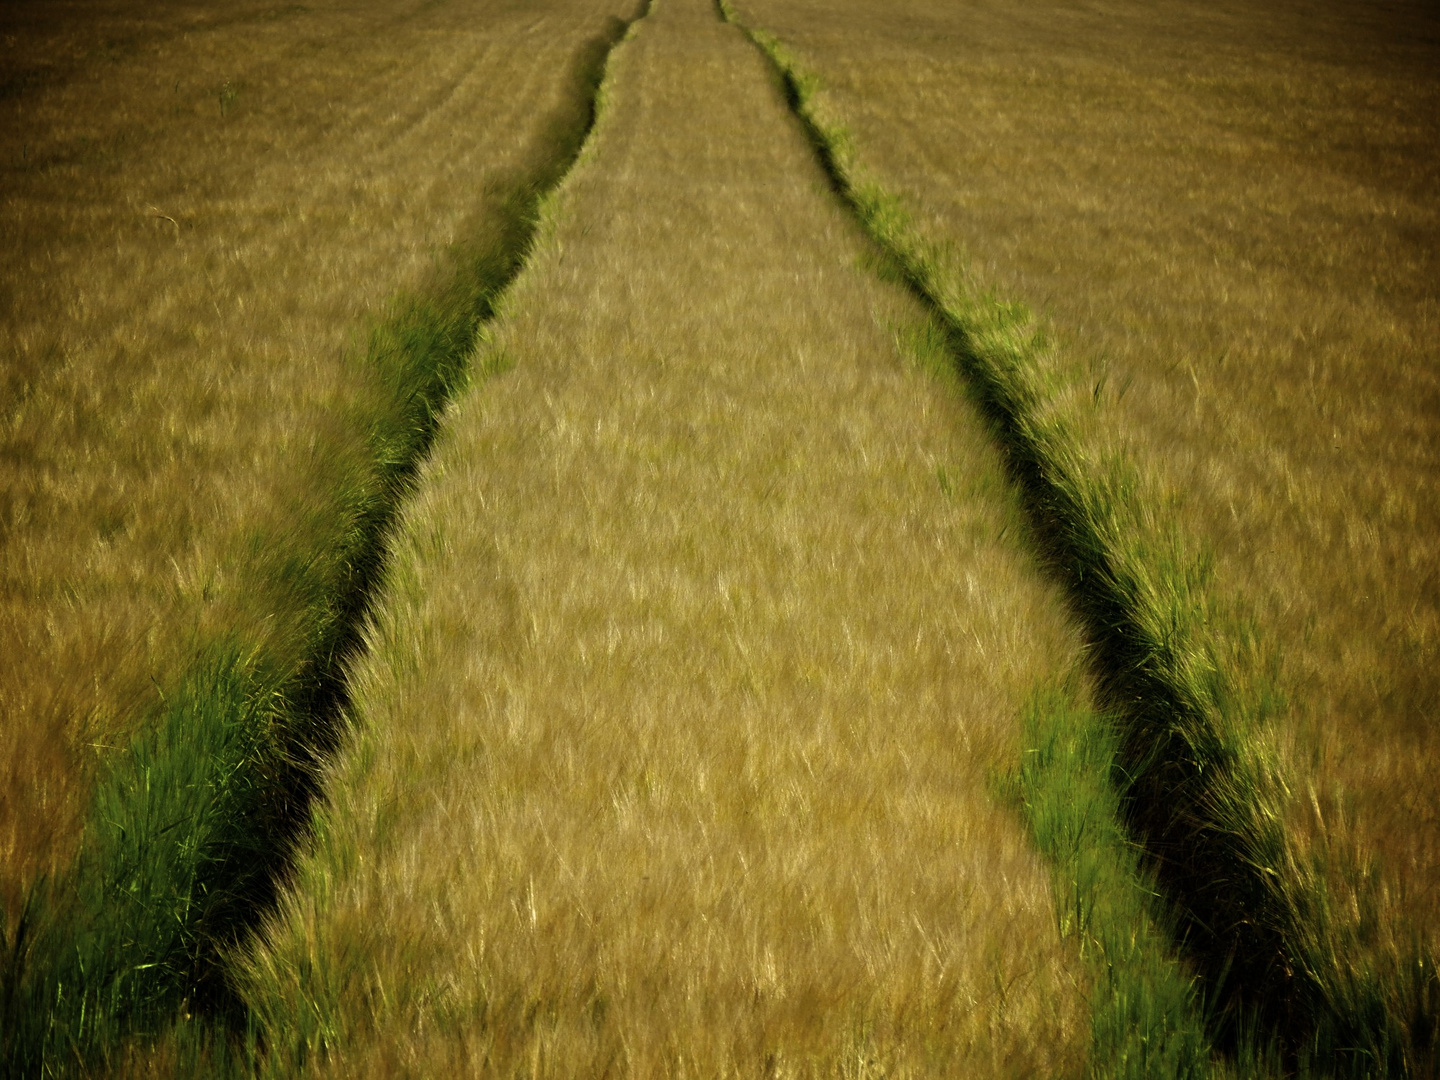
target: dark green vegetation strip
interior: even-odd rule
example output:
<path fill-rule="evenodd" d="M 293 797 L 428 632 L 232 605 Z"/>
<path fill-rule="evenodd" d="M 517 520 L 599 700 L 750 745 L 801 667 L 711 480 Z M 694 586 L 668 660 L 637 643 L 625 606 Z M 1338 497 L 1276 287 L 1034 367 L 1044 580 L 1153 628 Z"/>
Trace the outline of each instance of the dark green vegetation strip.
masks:
<path fill-rule="evenodd" d="M 1152 881 L 1120 824 L 1119 798 L 1107 774 L 1116 752 L 1114 724 L 1107 717 L 1077 704 L 1077 695 L 1059 687 L 1035 696 L 1024 715 L 1027 751 L 1016 781 L 1016 790 L 1040 850 L 1051 863 L 1060 933 L 1075 939 L 1092 975 L 1090 1076 L 1112 1080 L 1197 1080 L 1210 1074 L 1211 1050 L 1194 981 L 1175 958 Z"/>
<path fill-rule="evenodd" d="M 319 466 L 331 471 L 331 505 L 295 510 L 320 522 L 308 547 L 283 537 L 256 537 L 251 552 L 270 587 L 297 600 L 305 616 L 284 640 L 247 640 L 243 635 L 201 644 L 185 676 L 100 780 L 78 862 L 64 879 L 43 884 L 32 894 L 13 940 L 0 940 L 0 1074 L 49 1075 L 100 1065 L 125 1039 L 160 1032 L 181 1012 L 239 1021 L 222 965 L 223 949 L 244 937 L 273 902 L 317 792 L 317 765 L 336 744 L 346 703 L 345 668 L 361 644 L 362 622 L 384 575 L 386 536 L 437 430 L 447 403 L 468 379 L 467 361 L 479 329 L 528 256 L 539 203 L 573 165 L 594 122 L 596 100 L 610 51 L 630 26 L 614 18 L 573 61 L 568 102 L 543 129 L 526 174 L 512 177 L 499 212 L 488 208 L 446 257 L 431 291 L 395 300 L 388 317 L 374 327 L 363 359 L 372 394 L 338 419 L 354 453 Z"/>
<path fill-rule="evenodd" d="M 851 135 L 817 102 L 818 82 L 773 35 L 746 30 L 775 68 L 833 186 L 891 261 L 896 274 L 931 310 L 944 328 L 948 350 L 989 418 L 1047 558 L 1064 583 L 1090 640 L 1094 674 L 1114 720 L 1113 753 L 1099 754 L 1094 735 L 1047 734 L 1052 747 L 1075 737 L 1092 743 L 1071 771 L 1078 784 L 1089 769 L 1108 775 L 1120 813 L 1167 902 L 1173 938 L 1200 976 L 1216 1041 L 1245 1056 L 1259 1042 L 1277 1041 L 1290 1068 L 1340 1074 L 1421 1074 L 1433 1068 L 1440 994 L 1434 961 L 1417 949 L 1393 970 L 1371 967 L 1331 920 L 1322 869 L 1298 859 L 1282 822 L 1288 790 L 1268 741 L 1269 720 L 1281 705 L 1272 680 L 1262 676 L 1236 677 L 1234 655 L 1257 656 L 1253 632 L 1217 606 L 1209 591 L 1207 560 L 1172 532 L 1162 543 L 1147 539 L 1136 524 L 1156 519 L 1137 468 L 1118 454 L 1102 458 L 1082 444 L 1072 428 L 1074 384 L 1044 363 L 1048 347 L 1028 310 L 959 288 L 943 253 L 922 239 L 896 197 L 859 174 Z M 719 0 L 722 17 L 735 22 L 725 0 Z"/>
<path fill-rule="evenodd" d="M 1091 976 L 1086 997 L 1092 1029 L 1087 1074 L 1097 1080 L 1199 1080 L 1212 1074 L 1212 1045 L 1195 976 L 1174 952 L 1170 914 L 1160 900 L 1154 876 L 1121 825 L 1120 798 L 1109 773 L 1116 756 L 1117 726 L 1111 716 L 1090 706 L 1085 673 L 1072 669 L 1057 682 L 1034 691 L 1022 714 L 1025 751 L 1015 772 L 997 777 L 996 794 L 1022 811 L 1040 851 L 1050 864 L 1058 935 L 1074 942 Z M 934 318 L 905 343 L 909 352 L 931 372 L 953 374 L 954 355 L 946 328 Z M 876 267 L 888 276 L 893 267 Z"/>

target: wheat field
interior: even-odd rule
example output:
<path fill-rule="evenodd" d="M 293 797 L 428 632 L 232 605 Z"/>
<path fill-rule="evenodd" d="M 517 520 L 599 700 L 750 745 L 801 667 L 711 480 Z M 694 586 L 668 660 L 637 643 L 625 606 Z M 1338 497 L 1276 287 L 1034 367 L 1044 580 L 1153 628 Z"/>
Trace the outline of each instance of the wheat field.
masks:
<path fill-rule="evenodd" d="M 1286 833 L 1328 894 L 1326 917 L 1349 951 L 1343 963 L 1358 978 L 1397 967 L 1432 1004 L 1436 914 L 1437 790 L 1433 783 L 1436 643 L 1435 327 L 1437 23 L 1422 5 L 957 4 L 822 7 L 799 0 L 749 0 L 736 8 L 794 49 L 823 84 L 826 104 L 850 131 L 862 166 L 905 200 L 919 228 L 985 288 L 1038 309 L 1075 371 L 1088 373 L 1105 408 L 1106 446 L 1118 446 L 1154 480 L 1154 510 L 1202 545 L 1225 616 L 1222 637 L 1245 653 L 1240 680 L 1281 701 L 1275 722 L 1287 766 Z"/>
<path fill-rule="evenodd" d="M 1074 1075 L 1086 1060 L 1085 972 L 1058 937 L 1047 877 L 1018 817 L 991 782 L 1020 754 L 1019 712 L 1028 691 L 1076 666 L 1078 641 L 1059 603 L 1015 541 L 1024 529 L 977 417 L 924 363 L 925 314 L 867 270 L 867 247 L 825 184 L 760 55 L 706 3 L 665 0 L 614 56 L 598 135 L 552 205 L 544 238 L 483 349 L 511 370 L 457 407 L 399 543 L 394 586 L 357 679 L 357 732 L 332 772 L 316 841 L 260 950 L 244 962 L 248 996 L 268 1043 L 328 1075 Z"/>
<path fill-rule="evenodd" d="M 1418 926 L 1435 924 L 1438 790 L 1430 780 L 1436 701 L 1436 445 L 1435 323 L 1437 28 L 1418 5 L 1387 11 L 1292 5 L 1028 5 L 910 3 L 881 13 L 857 6 L 848 17 L 794 0 L 756 0 L 742 7 L 812 57 L 876 171 L 912 197 L 938 230 L 966 247 L 985 281 L 1043 310 L 1071 348 L 1103 357 L 1124 397 L 1115 412 L 1128 440 L 1183 498 L 1184 525 L 1213 544 L 1224 586 L 1245 597 L 1282 648 L 1296 754 L 1313 783 L 1320 814 L 1382 858 L 1401 905 L 1414 906 Z"/>
<path fill-rule="evenodd" d="M 269 582 L 264 555 L 325 510 L 334 473 L 344 470 L 371 387 L 349 352 L 395 294 L 423 285 L 438 252 L 487 212 L 486 184 L 498 190 L 536 148 L 546 116 L 557 108 L 570 55 L 604 20 L 603 5 L 478 20 L 379 4 L 331 11 L 262 8 L 203 19 L 184 6 L 155 13 L 160 27 L 103 67 L 36 86 L 4 102 L 5 355 L 4 614 L 0 619 L 5 783 L 0 847 L 7 912 L 13 916 L 26 881 L 64 865 L 87 807 L 86 778 L 173 680 L 199 637 L 241 627 L 284 642 L 299 605 Z M 73 54 L 106 47 L 67 19 L 64 34 L 23 45 L 54 50 L 57 69 Z M 222 116 L 223 86 L 235 94 Z"/>
<path fill-rule="evenodd" d="M 507 229 L 508 204 L 588 109 L 575 67 L 626 8 L 579 3 L 546 5 L 392 3 L 231 7 L 102 5 L 84 15 L 60 3 L 8 4 L 3 15 L 6 77 L 0 126 L 4 397 L 0 414 L 3 570 L 0 685 L 0 896 L 8 1047 L 27 959 L 44 888 L 68 904 L 76 852 L 106 832 L 96 785 L 122 768 L 208 648 L 225 641 L 285 673 L 314 668 L 341 606 L 334 582 L 354 577 L 353 505 L 374 499 L 376 434 L 394 391 L 366 357 L 367 339 L 400 299 L 435 289 L 456 246 L 483 250 Z"/>
<path fill-rule="evenodd" d="M 0 1074 L 56 1076 L 1219 1077 L 1431 1075 L 1440 1028 L 1433 733 L 1437 615 L 1434 334 L 1440 24 L 1424 5 L 1093 0 L 818 3 L 804 0 L 324 0 L 308 4 L 23 0 L 0 11 L 0 817 Z"/>

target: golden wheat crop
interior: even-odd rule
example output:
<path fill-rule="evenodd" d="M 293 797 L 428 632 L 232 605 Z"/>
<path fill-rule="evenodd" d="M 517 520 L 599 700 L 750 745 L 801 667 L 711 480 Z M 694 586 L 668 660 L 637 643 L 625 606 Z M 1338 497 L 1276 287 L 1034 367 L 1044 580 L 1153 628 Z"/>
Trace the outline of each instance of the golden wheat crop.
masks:
<path fill-rule="evenodd" d="M 1434 14 L 1417 5 L 1120 3 L 1094 8 L 1058 3 L 813 4 L 807 0 L 743 0 L 741 12 L 794 46 L 825 82 L 829 103 L 852 131 L 864 167 L 908 199 L 925 234 L 963 247 L 977 279 L 1043 311 L 1078 371 L 1097 359 L 1108 368 L 1108 435 L 1159 482 L 1167 514 L 1215 553 L 1215 591 L 1242 609 L 1226 632 L 1243 636 L 1251 619 L 1265 650 L 1276 652 L 1293 793 L 1289 831 L 1319 859 L 1338 918 L 1382 966 L 1440 927 L 1440 790 L 1434 783 L 1440 618 L 1440 501 L 1436 485 L 1440 406 L 1434 370 L 1440 161 L 1440 55 Z"/>
<path fill-rule="evenodd" d="M 0 475 L 0 887 L 8 942 L 31 884 L 64 868 L 73 853 L 97 767 L 120 749 L 199 644 L 228 633 L 265 641 L 283 657 L 305 649 L 307 596 L 293 595 L 308 534 L 323 535 L 334 487 L 363 445 L 372 388 L 354 350 L 393 295 L 425 286 L 439 252 L 460 237 L 472 241 L 545 145 L 576 51 L 625 5 L 573 0 L 545 4 L 368 2 L 348 5 L 88 5 L 82 20 L 68 4 L 26 1 L 0 12 L 5 78 L 0 107 L 0 348 L 3 352 Z"/>
<path fill-rule="evenodd" d="M 397 540 L 391 583 L 354 682 L 357 730 L 328 777 L 329 802 L 278 916 L 239 968 L 274 1069 L 333 1075 L 1072 1075 L 1082 1069 L 1089 1037 L 1083 969 L 1058 935 L 1047 876 L 1016 813 L 995 791 L 1020 756 L 1019 714 L 1029 693 L 1078 664 L 1077 635 L 1018 542 L 1025 530 L 983 426 L 945 373 L 925 366 L 928 322 L 909 296 L 872 275 L 873 255 L 826 185 L 760 54 L 704 0 L 662 0 L 611 60 L 604 115 L 583 159 L 549 207 L 542 241 L 476 362 L 509 372 L 456 407 Z"/>

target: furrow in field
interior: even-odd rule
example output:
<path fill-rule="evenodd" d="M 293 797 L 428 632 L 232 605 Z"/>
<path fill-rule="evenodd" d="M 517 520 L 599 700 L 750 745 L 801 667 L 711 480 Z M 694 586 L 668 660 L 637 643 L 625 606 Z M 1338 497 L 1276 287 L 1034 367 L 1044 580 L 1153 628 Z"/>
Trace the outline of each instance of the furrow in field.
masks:
<path fill-rule="evenodd" d="M 1091 1045 L 1090 975 L 1062 934 L 1075 932 L 1003 782 L 1021 758 L 1021 716 L 1039 688 L 1083 702 L 1078 638 L 1059 601 L 1013 537 L 1025 528 L 983 424 L 936 359 L 937 330 L 913 297 L 869 272 L 875 252 L 830 193 L 761 56 L 703 0 L 664 0 L 612 57 L 600 124 L 580 164 L 547 206 L 542 238 L 476 360 L 507 371 L 455 407 L 397 536 L 392 580 L 353 683 L 354 733 L 326 777 L 327 802 L 277 915 L 241 963 L 245 996 L 276 1074 L 749 1076 L 758 1075 L 1080 1075 Z M 1130 938 L 1144 938 L 1145 911 L 1133 910 Z M 1157 1056 L 1167 1031 L 1144 1032 Z"/>
<path fill-rule="evenodd" d="M 3 327 L 21 356 L 43 338 L 44 290 L 74 286 L 81 297 L 71 319 L 52 319 L 64 365 L 27 371 L 6 415 L 6 603 L 0 634 L 26 645 L 6 679 L 5 913 L 0 928 L 0 1061 L 17 1073 L 114 1060 L 122 1037 L 145 1037 L 185 1014 L 232 1007 L 217 954 L 264 911 L 308 813 L 316 754 L 333 744 L 346 664 L 383 564 L 386 531 L 451 393 L 462 381 L 477 326 L 525 258 L 538 199 L 568 169 L 585 137 L 604 56 L 625 24 L 592 5 L 533 12 L 492 11 L 481 29 L 409 10 L 391 12 L 389 37 L 367 34 L 369 10 L 333 17 L 276 64 L 266 50 L 247 58 L 263 122 L 220 131 L 172 119 L 127 140 L 112 172 L 54 159 L 35 176 L 22 167 L 3 209 L 23 227 L 3 269 L 20 299 Z M 26 104 L 31 134 L 64 146 L 68 107 L 102 89 L 80 78 Z M 124 180 L 155 190 L 175 183 L 189 202 L 171 202 L 159 236 L 135 236 Z M 329 59 L 354 80 L 321 117 L 296 116 L 288 92 L 340 77 Z M 119 80 L 114 128 L 137 127 L 134 99 L 170 58 L 161 53 Z M 434 61 L 434 72 L 395 83 L 395 68 L 418 55 Z M 229 143 L 258 154 L 244 176 L 215 150 Z M 33 283 L 20 270 L 49 251 L 52 273 Z M 353 355 L 344 339 L 366 325 L 371 339 Z M 86 228 L 113 231 L 114 246 L 92 242 Z M 95 543 L 94 518 L 121 515 Z M 204 40 L 199 52 L 236 45 L 222 35 Z M 84 661 L 85 680 L 57 674 Z"/>
<path fill-rule="evenodd" d="M 1155 175 L 1152 158 L 1171 160 L 1192 185 L 1185 195 L 1247 219 L 1282 242 L 1304 236 L 1310 220 L 1278 222 L 1234 203 L 1233 180 L 1268 201 L 1332 211 L 1336 235 L 1350 228 L 1357 208 L 1330 173 L 1346 168 L 1348 148 L 1336 145 L 1330 162 L 1305 161 L 1310 190 L 1289 193 L 1180 158 L 1180 150 L 1220 133 L 1278 165 L 1284 154 L 1247 113 L 1209 116 L 1201 134 L 1176 126 L 1176 116 L 1221 102 L 1239 56 L 1269 48 L 1248 40 L 1194 64 L 1216 81 L 1174 87 L 1125 50 L 1144 40 L 1167 55 L 1183 40 L 1220 41 L 1255 21 L 1298 19 L 1294 13 L 1191 12 L 1161 30 L 1140 10 L 1128 13 L 1122 40 L 1078 12 L 1051 13 L 1082 35 L 1077 46 L 1037 14 L 916 4 L 878 14 L 757 1 L 744 6 L 810 49 L 802 63 L 778 38 L 756 35 L 782 73 L 836 184 L 909 282 L 949 324 L 952 350 L 984 400 L 1045 542 L 1085 619 L 1106 694 L 1123 718 L 1121 761 L 1131 824 L 1154 860 L 1229 1039 L 1256 1023 L 1317 1068 L 1422 1072 L 1430 1066 L 1436 1023 L 1436 970 L 1423 919 L 1428 855 L 1407 850 L 1429 830 L 1433 785 L 1416 786 L 1392 758 L 1398 746 L 1428 746 L 1406 715 L 1429 702 L 1412 641 L 1379 659 L 1367 643 L 1396 635 L 1343 599 L 1318 616 L 1319 582 L 1362 581 L 1399 603 L 1406 579 L 1422 587 L 1411 599 L 1411 638 L 1434 616 L 1425 578 L 1399 568 L 1434 541 L 1421 530 L 1434 485 L 1409 486 L 1425 449 L 1384 445 L 1331 472 L 1354 498 L 1336 506 L 1313 469 L 1279 498 L 1265 480 L 1244 500 L 1242 477 L 1299 454 L 1315 426 L 1301 414 L 1312 406 L 1358 430 L 1375 423 L 1385 394 L 1407 431 L 1427 428 L 1434 384 L 1410 346 L 1369 356 L 1398 326 L 1383 327 L 1363 297 L 1326 331 L 1358 348 L 1317 378 L 1311 359 L 1309 406 L 1284 398 L 1296 370 L 1272 328 L 1251 312 L 1253 264 L 1194 271 L 1195 280 L 1238 289 L 1184 315 L 1161 278 L 1112 286 L 1109 247 L 1079 244 L 1066 213 L 1085 214 L 1085 228 L 1136 228 L 1123 249 L 1140 264 L 1167 246 L 1197 255 L 1190 237 L 1139 215 L 1173 190 L 1175 177 Z M 1047 339 L 1027 311 L 985 295 L 951 246 L 968 220 L 981 227 L 1008 212 L 1010 231 L 984 235 L 1002 249 L 996 260 L 1021 285 L 1066 279 L 1075 295 L 1054 299 L 1073 349 L 1098 330 L 1122 351 L 1120 386 Z M 1360 506 L 1407 520 L 1383 558 L 1332 566 L 1329 577 L 1307 577 L 1310 556 L 1276 507 L 1288 502 L 1315 515 L 1302 531 L 1353 530 Z M 1204 319 L 1256 361 L 1223 387 L 1206 378 L 1224 412 L 1201 406 L 1202 381 L 1193 365 L 1181 395 L 1148 349 L 1191 353 L 1176 328 Z M 1396 212 L 1423 228 L 1402 182 L 1434 154 L 1406 143 L 1405 112 L 1432 91 L 1423 85 L 1397 101 L 1392 125 L 1375 134 L 1377 176 Z M 1360 28 L 1358 46 L 1310 38 L 1277 56 L 1297 78 L 1310 78 L 1317 52 L 1345 54 L 1362 86 L 1368 48 L 1419 15 L 1400 12 Z M 1396 704 L 1375 745 L 1355 746 L 1355 768 L 1324 760 L 1355 733 L 1313 724 L 1343 696 L 1359 713 L 1374 707 L 1377 689 Z M 1031 88 L 1007 106 L 991 96 L 1024 56 L 1042 61 L 1083 100 Z M 1313 285 L 1292 271 L 1267 267 L 1266 292 L 1304 315 Z M 1408 288 L 1388 318 L 1423 324 L 1427 302 L 1407 265 L 1380 274 Z M 1381 775 L 1394 777 L 1415 817 L 1401 829 L 1375 800 Z M 1093 140 L 1062 155 L 1024 135 L 1062 122 L 1047 109 L 1070 117 L 1066 138 Z M 972 116 L 976 142 L 953 156 L 973 161 L 977 175 L 955 175 L 951 158 L 954 117 Z M 1107 176 L 1128 161 L 1124 201 L 1079 177 L 1072 156 Z M 1252 604 L 1286 650 L 1278 677 L 1245 609 Z M 939 116 L 921 105 L 936 93 L 977 96 L 975 108 Z M 1279 567 L 1273 546 L 1264 583 L 1253 560 L 1261 538 L 1296 558 Z M 1103 327 L 1092 305 L 1109 295 L 1127 334 Z M 811 62 L 844 78 L 843 95 L 823 95 Z M 1324 111 L 1303 83 L 1293 91 L 1303 122 Z M 1147 90 L 1133 121 L 1106 95 Z M 1142 130 L 1150 142 L 1127 158 L 1116 143 Z M 1383 850 L 1404 855 L 1380 876 L 1370 861 Z M 1275 450 L 1254 428 L 1280 432 L 1293 443 Z M 1029 160 L 1035 169 L 1012 177 L 997 162 Z M 1367 263 L 1367 242 L 1333 261 Z M 1350 643 L 1311 640 L 1320 624 Z M 1356 106 L 1349 85 L 1329 114 Z M 1353 669 L 1325 658 L 1339 648 L 1356 660 Z M 1076 268 L 1056 267 L 1055 237 Z M 1345 818 L 1346 805 L 1366 810 L 1357 828 Z M 845 127 L 851 114 L 863 121 L 862 142 Z M 1179 398 L 1194 406 L 1166 411 L 1157 402 Z M 1310 610 L 1308 630 L 1296 630 L 1298 610 Z M 1323 809 L 1325 787 L 1344 798 Z M 1000 50 L 984 56 L 970 37 Z M 913 219 L 895 193 L 923 212 Z M 1022 235 L 1035 250 L 1013 252 Z"/>

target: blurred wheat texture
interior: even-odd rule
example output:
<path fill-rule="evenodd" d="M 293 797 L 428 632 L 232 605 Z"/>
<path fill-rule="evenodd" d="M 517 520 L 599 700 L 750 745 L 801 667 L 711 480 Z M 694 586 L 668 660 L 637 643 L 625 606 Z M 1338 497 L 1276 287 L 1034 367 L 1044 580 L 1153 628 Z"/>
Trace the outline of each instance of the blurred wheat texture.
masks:
<path fill-rule="evenodd" d="M 1440 23 L 1419 4 L 1298 3 L 705 0 L 328 0 L 307 4 L 21 0 L 0 10 L 0 1065 L 15 1075 L 999 1076 L 1189 1077 L 1283 1073 L 1422 1074 L 1435 1066 L 1440 798 L 1427 773 L 1437 759 L 1436 210 L 1440 198 Z"/>
<path fill-rule="evenodd" d="M 327 737 L 298 717 L 328 693 L 377 562 L 379 532 L 463 357 L 485 296 L 516 261 L 533 187 L 557 169 L 589 121 L 589 79 L 619 6 L 576 1 L 538 5 L 369 3 L 278 7 L 25 2 L 0 12 L 6 63 L 0 122 L 3 401 L 0 405 L 0 573 L 0 930 L 4 1053 L 70 1053 L 91 1031 L 191 977 L 206 935 L 231 933 L 257 895 L 226 896 L 256 867 L 283 857 L 281 828 L 304 813 L 286 762 Z"/>
<path fill-rule="evenodd" d="M 829 118 L 847 164 L 900 200 L 872 206 L 901 216 L 912 255 L 960 284 L 961 309 L 1003 311 L 986 293 L 1043 310 L 1045 366 L 1030 412 L 1038 430 L 1067 431 L 1065 454 L 1048 460 L 1111 531 L 1106 558 L 1143 598 L 1185 697 L 1199 698 L 1239 757 L 1250 811 L 1194 802 L 1196 821 L 1248 833 L 1251 865 L 1288 882 L 1231 933 L 1207 918 L 1201 855 L 1153 822 L 1170 808 L 1138 806 L 1181 907 L 1195 914 L 1193 943 L 1269 933 L 1288 938 L 1280 968 L 1244 974 L 1254 951 L 1217 942 L 1208 965 L 1303 1044 L 1354 1054 L 1354 1068 L 1424 1068 L 1440 1008 L 1434 964 L 1440 807 L 1433 781 L 1438 613 L 1435 355 L 1440 27 L 1417 5 L 987 4 L 814 5 L 803 0 L 745 0 L 739 11 L 794 51 L 809 107 Z M 1220 906 L 1247 888 L 1222 875 L 1210 886 Z M 1001 321 L 1020 329 L 1030 317 L 1014 306 Z M 1091 637 L 1111 634 L 1099 609 Z"/>
<path fill-rule="evenodd" d="M 457 408 L 398 541 L 393 582 L 356 681 L 356 735 L 332 771 L 315 841 L 260 949 L 244 963 L 247 998 L 281 1072 L 564 1076 L 1077 1075 L 1089 1055 L 1088 972 L 1060 938 L 1049 879 L 1023 823 L 994 783 L 1021 757 L 1020 715 L 1030 692 L 1078 666 L 1078 637 L 1017 540 L 1025 530 L 983 426 L 933 356 L 928 319 L 905 292 L 874 277 L 865 240 L 832 196 L 761 55 L 707 3 L 663 0 L 613 57 L 597 136 L 547 212 L 544 238 L 479 356 L 507 373 Z"/>

